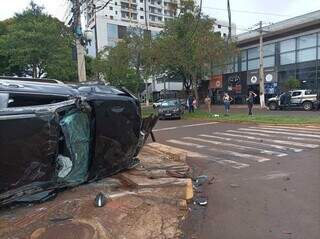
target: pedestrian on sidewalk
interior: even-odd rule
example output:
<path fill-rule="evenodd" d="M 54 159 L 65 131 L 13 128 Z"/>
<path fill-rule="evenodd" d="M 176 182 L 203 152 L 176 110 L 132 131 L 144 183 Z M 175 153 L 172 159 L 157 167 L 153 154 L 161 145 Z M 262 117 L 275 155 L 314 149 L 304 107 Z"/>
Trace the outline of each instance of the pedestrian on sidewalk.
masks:
<path fill-rule="evenodd" d="M 194 112 L 193 102 L 194 100 L 193 96 L 190 94 L 187 100 L 188 109 L 189 113 Z"/>
<path fill-rule="evenodd" d="M 249 113 L 247 114 L 251 115 L 253 114 L 252 111 L 254 102 L 254 98 L 257 97 L 257 93 L 256 95 L 253 91 L 249 91 L 248 97 L 246 101 L 247 101 L 248 109 Z"/>
<path fill-rule="evenodd" d="M 204 102 L 207 106 L 208 110 L 208 113 L 211 113 L 211 100 L 209 96 L 207 95 L 204 101 Z"/>
<path fill-rule="evenodd" d="M 230 111 L 230 104 L 232 100 L 232 99 L 229 95 L 228 93 L 224 93 L 223 99 L 225 114 L 226 117 L 229 113 Z"/>
<path fill-rule="evenodd" d="M 197 101 L 195 97 L 192 103 L 193 107 L 193 109 L 197 109 Z"/>

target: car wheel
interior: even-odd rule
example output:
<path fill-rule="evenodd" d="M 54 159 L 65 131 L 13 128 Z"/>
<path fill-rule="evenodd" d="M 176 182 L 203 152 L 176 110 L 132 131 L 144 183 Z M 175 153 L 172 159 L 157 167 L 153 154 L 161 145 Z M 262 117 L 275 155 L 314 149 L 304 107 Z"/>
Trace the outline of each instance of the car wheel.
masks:
<path fill-rule="evenodd" d="M 311 102 L 304 102 L 303 105 L 303 107 L 305 111 L 309 111 L 312 110 L 313 106 Z"/>
<path fill-rule="evenodd" d="M 269 105 L 269 109 L 272 110 L 276 110 L 277 108 L 277 104 L 275 102 L 271 102 Z"/>

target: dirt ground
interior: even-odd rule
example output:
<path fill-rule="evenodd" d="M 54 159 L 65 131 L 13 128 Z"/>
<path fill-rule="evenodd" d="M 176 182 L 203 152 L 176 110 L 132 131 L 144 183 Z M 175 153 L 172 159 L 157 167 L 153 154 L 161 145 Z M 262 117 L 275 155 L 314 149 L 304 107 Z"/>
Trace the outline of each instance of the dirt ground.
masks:
<path fill-rule="evenodd" d="M 180 225 L 187 213 L 187 202 L 193 198 L 192 182 L 190 177 L 191 170 L 187 164 L 185 155 L 173 152 L 165 153 L 154 147 L 146 146 L 140 156 L 141 164 L 136 168 L 97 182 L 80 186 L 60 193 L 54 200 L 40 204 L 17 207 L 0 211 L 0 238 L 17 239 L 92 239 L 125 239 L 147 238 L 168 239 L 181 237 Z M 108 198 L 105 207 L 96 207 L 94 203 L 95 196 L 101 192 Z"/>

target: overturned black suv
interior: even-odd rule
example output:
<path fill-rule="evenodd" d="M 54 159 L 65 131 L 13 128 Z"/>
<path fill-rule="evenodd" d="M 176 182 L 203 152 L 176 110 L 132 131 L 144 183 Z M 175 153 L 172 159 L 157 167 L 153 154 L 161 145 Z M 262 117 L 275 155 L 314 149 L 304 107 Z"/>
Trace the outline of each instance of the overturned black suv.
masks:
<path fill-rule="evenodd" d="M 15 202 L 23 202 L 42 201 L 52 197 L 57 191 L 84 183 L 97 180 L 134 166 L 137 162 L 136 157 L 152 128 L 156 124 L 157 118 L 153 116 L 142 120 L 140 105 L 137 99 L 125 89 L 120 90 L 100 83 L 72 86 L 53 80 L 0 77 L 0 207 Z"/>

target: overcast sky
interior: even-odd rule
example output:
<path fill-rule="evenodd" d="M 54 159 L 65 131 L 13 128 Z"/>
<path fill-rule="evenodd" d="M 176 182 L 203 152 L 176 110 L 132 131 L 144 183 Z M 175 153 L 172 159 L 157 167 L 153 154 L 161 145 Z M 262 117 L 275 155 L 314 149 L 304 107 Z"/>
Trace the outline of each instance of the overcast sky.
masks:
<path fill-rule="evenodd" d="M 314 11 L 320 10 L 320 0 L 230 0 L 232 15 L 232 20 L 237 26 L 237 32 L 243 32 L 248 28 L 262 20 L 266 23 L 274 23 L 292 17 Z M 203 0 L 203 11 L 212 17 L 222 20 L 227 20 L 228 18 L 226 9 L 227 5 L 227 0 Z M 29 5 L 30 0 L 0 0 L 0 2 L 3 2 L 0 11 L 0 20 L 4 20 L 13 16 L 15 12 L 20 12 Z M 37 3 L 45 7 L 47 12 L 55 16 L 61 20 L 65 18 L 67 11 L 68 0 L 33 0 Z"/>

